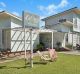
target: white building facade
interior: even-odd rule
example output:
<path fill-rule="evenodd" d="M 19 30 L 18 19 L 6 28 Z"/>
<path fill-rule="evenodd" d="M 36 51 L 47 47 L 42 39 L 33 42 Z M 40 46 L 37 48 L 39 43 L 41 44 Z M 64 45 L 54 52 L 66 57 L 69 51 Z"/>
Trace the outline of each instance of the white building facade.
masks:
<path fill-rule="evenodd" d="M 61 43 L 62 47 L 66 47 L 65 46 L 70 44 L 71 45 L 76 46 L 76 44 L 80 44 L 80 10 L 79 9 L 75 7 L 75 8 L 70 9 L 65 11 L 52 16 L 42 19 L 44 22 L 45 20 L 45 28 L 50 29 L 57 30 L 58 32 L 59 33 L 54 33 L 53 41 L 55 41 L 53 43 L 55 44 L 52 46 L 56 47 L 56 43 L 59 42 Z"/>
<path fill-rule="evenodd" d="M 24 30 L 22 28 L 22 19 L 19 17 L 9 13 L 5 11 L 1 11 L 3 12 L 0 12 L 0 49 L 4 49 L 5 50 L 9 49 L 13 52 L 20 51 L 24 51 Z M 32 38 L 33 42 L 33 49 L 35 49 L 37 44 L 39 44 L 39 35 L 35 30 L 33 31 L 32 32 L 33 40 Z M 26 42 L 25 46 L 26 44 L 26 50 L 30 50 L 30 34 L 28 29 L 26 29 L 26 35 L 25 36 Z"/>

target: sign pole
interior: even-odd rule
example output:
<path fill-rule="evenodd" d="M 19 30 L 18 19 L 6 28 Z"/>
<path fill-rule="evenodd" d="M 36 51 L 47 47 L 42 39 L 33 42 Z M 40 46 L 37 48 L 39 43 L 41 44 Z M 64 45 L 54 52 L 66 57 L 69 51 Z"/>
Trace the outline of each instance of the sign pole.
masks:
<path fill-rule="evenodd" d="M 31 68 L 33 68 L 33 45 L 32 34 L 32 29 L 30 29 L 30 60 Z"/>
<path fill-rule="evenodd" d="M 25 38 L 26 34 L 24 21 L 24 10 L 22 13 L 22 22 L 24 33 L 24 44 L 25 56 L 25 67 L 26 65 L 26 46 L 25 48 L 26 44 L 25 46 L 26 42 L 26 38 L 25 40 L 26 36 Z"/>
<path fill-rule="evenodd" d="M 52 32 L 52 50 L 53 48 L 53 30 Z"/>

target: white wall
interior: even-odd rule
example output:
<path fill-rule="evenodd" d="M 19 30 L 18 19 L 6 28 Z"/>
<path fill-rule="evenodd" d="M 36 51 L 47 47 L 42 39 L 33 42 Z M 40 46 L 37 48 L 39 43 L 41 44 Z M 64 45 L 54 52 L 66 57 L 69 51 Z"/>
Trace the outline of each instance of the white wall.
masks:
<path fill-rule="evenodd" d="M 45 44 L 46 49 L 47 48 L 50 47 L 51 48 L 52 43 L 51 45 L 52 42 L 52 33 L 41 33 L 40 36 L 40 41 Z M 64 39 L 64 37 L 65 33 L 57 32 L 53 32 L 53 47 L 57 47 L 56 44 L 58 42 L 62 43 L 61 44 L 61 46 L 65 46 L 63 45 Z"/>
<path fill-rule="evenodd" d="M 11 21 L 9 16 L 7 17 L 0 17 L 0 48 L 4 48 L 3 47 L 5 48 L 5 45 L 2 44 L 2 29 L 4 28 L 5 29 L 10 28 L 11 22 L 9 21 Z M 9 36 L 8 38 L 10 37 L 8 33 L 8 37 Z M 9 43 L 8 44 L 9 46 Z"/>
<path fill-rule="evenodd" d="M 11 30 L 11 46 L 12 52 L 17 51 L 24 51 L 24 33 L 21 29 L 19 32 L 16 28 L 15 30 Z M 37 44 L 39 44 L 39 35 L 40 34 L 36 33 L 36 31 L 33 31 L 33 48 L 35 49 Z M 20 27 L 21 27 L 22 23 L 22 22 L 16 19 L 12 18 L 11 21 L 11 28 Z M 29 31 L 26 31 L 26 50 L 30 50 L 30 35 Z"/>
<path fill-rule="evenodd" d="M 73 24 L 73 30 L 79 32 L 80 32 L 80 15 L 78 14 L 74 14 L 73 21 L 74 26 Z M 75 27 L 75 19 L 77 22 L 76 23 L 77 27 Z"/>
<path fill-rule="evenodd" d="M 45 24 L 48 25 L 55 25 L 55 27 L 57 23 L 58 24 L 60 19 L 66 19 L 72 22 L 73 22 L 73 14 L 75 13 L 70 12 L 65 14 L 64 14 L 60 16 L 56 16 L 55 18 L 55 16 L 51 17 L 45 21 Z"/>
<path fill-rule="evenodd" d="M 11 28 L 22 27 L 22 21 L 19 20 L 15 18 L 11 17 Z"/>
<path fill-rule="evenodd" d="M 73 30 L 74 31 L 80 32 L 80 15 L 78 14 L 72 13 L 74 12 L 68 12 L 70 13 L 66 13 L 62 15 L 58 16 L 54 17 L 56 16 L 53 16 L 49 18 L 45 21 L 45 25 L 47 26 L 47 28 L 52 29 L 54 29 L 60 31 L 69 32 Z M 62 19 L 67 19 L 67 20 L 72 22 L 73 24 L 73 26 L 71 27 L 66 26 L 62 24 L 59 24 L 59 20 Z M 73 36 L 73 45 L 75 46 L 77 42 L 80 43 L 79 40 L 80 42 L 79 36 L 75 34 Z M 72 44 L 72 34 L 68 34 L 68 43 L 71 44 Z M 75 24 L 75 20 L 77 19 L 77 24 Z M 48 27 L 48 26 L 47 25 L 52 25 Z M 77 25 L 76 29 L 75 26 L 75 25 Z M 77 37 L 78 37 L 78 38 L 77 39 Z M 56 41 L 56 38 L 55 39 Z"/>
<path fill-rule="evenodd" d="M 52 38 L 51 33 L 40 33 L 40 42 L 44 43 L 45 47 L 46 48 L 50 47 L 51 49 L 51 42 L 52 44 L 51 39 L 52 39 L 51 36 Z"/>
<path fill-rule="evenodd" d="M 0 28 L 10 28 L 11 23 L 10 18 L 11 17 L 6 17 L 5 19 L 4 17 L 2 18 L 1 16 L 0 21 Z"/>
<path fill-rule="evenodd" d="M 13 52 L 16 51 L 24 51 L 24 33 L 25 32 L 21 31 L 12 30 L 11 33 L 11 48 Z M 33 48 L 35 49 L 37 44 L 39 44 L 39 34 L 33 31 L 32 37 L 33 43 Z M 26 31 L 26 36 L 25 34 L 26 38 L 26 50 L 30 50 L 30 32 L 28 31 Z"/>

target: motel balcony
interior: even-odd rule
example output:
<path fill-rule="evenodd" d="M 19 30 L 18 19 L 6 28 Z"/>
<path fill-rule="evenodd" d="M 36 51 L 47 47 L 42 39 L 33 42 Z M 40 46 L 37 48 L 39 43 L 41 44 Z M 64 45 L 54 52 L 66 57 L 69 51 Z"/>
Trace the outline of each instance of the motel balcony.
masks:
<path fill-rule="evenodd" d="M 71 27 L 73 26 L 73 22 L 66 19 L 60 19 L 59 22 L 60 23 L 66 26 Z"/>

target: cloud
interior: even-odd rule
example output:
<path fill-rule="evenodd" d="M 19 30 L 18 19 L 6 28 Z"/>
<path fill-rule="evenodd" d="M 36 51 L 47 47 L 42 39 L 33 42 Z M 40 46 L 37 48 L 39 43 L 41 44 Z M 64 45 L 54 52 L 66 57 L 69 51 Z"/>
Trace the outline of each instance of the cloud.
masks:
<path fill-rule="evenodd" d="M 19 16 L 19 13 L 14 11 L 12 13 L 15 15 Z"/>
<path fill-rule="evenodd" d="M 69 4 L 67 0 L 62 0 L 58 5 L 52 4 L 51 4 L 47 6 L 46 7 L 41 5 L 39 6 L 38 7 L 39 10 L 48 15 L 51 14 L 55 14 L 59 8 L 61 8 L 65 7 Z"/>
<path fill-rule="evenodd" d="M 40 19 L 42 19 L 46 17 L 47 16 L 40 16 Z"/>
<path fill-rule="evenodd" d="M 55 13 L 55 11 L 54 11 L 56 8 L 54 4 L 52 4 L 46 7 L 42 6 L 37 7 L 42 11 L 48 12 L 48 14 Z"/>
<path fill-rule="evenodd" d="M 0 5 L 4 7 L 6 7 L 6 4 L 4 2 L 0 2 Z"/>
<path fill-rule="evenodd" d="M 66 0 L 62 0 L 60 4 L 59 3 L 58 7 L 64 7 L 68 5 L 68 1 Z"/>

